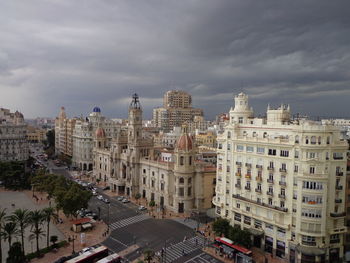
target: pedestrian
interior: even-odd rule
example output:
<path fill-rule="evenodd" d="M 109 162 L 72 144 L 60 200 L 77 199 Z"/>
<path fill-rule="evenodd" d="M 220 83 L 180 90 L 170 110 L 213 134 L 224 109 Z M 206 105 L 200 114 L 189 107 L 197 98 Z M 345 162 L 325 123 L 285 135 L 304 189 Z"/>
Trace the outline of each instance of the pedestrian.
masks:
<path fill-rule="evenodd" d="M 195 242 L 196 240 L 196 245 L 198 245 L 198 239 L 196 237 Z"/>
<path fill-rule="evenodd" d="M 185 251 L 186 250 L 182 249 L 182 255 L 185 256 Z"/>

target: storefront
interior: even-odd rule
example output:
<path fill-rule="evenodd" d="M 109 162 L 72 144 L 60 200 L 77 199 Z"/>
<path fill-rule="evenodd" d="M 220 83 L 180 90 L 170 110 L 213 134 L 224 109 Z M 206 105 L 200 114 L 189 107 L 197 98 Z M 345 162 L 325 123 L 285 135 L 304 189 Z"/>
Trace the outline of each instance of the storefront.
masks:
<path fill-rule="evenodd" d="M 277 240 L 276 255 L 276 256 L 281 258 L 285 258 L 285 242 Z"/>
<path fill-rule="evenodd" d="M 268 236 L 265 236 L 265 251 L 269 253 L 273 253 L 273 238 Z"/>

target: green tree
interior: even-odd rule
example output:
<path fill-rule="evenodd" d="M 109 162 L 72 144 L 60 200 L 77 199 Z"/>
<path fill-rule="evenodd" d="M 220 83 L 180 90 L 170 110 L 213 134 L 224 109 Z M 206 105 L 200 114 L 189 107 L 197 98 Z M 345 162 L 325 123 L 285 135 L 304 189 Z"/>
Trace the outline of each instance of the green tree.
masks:
<path fill-rule="evenodd" d="M 141 198 L 141 194 L 139 193 L 138 192 L 135 196 L 135 198 L 138 204 L 138 200 Z"/>
<path fill-rule="evenodd" d="M 53 247 L 57 246 L 56 245 L 57 240 L 58 242 L 58 236 L 54 235 L 53 234 L 50 238 L 50 242 L 51 242 Z"/>
<path fill-rule="evenodd" d="M 220 236 L 222 235 L 227 236 L 228 236 L 229 232 L 229 229 L 230 225 L 228 220 L 227 219 L 219 218 L 213 223 L 213 229 L 216 234 Z"/>
<path fill-rule="evenodd" d="M 8 256 L 6 263 L 20 263 L 27 262 L 22 246 L 20 242 L 14 242 L 10 248 L 9 247 Z"/>
<path fill-rule="evenodd" d="M 12 238 L 16 237 L 19 233 L 17 226 L 18 225 L 14 222 L 8 222 L 4 225 L 2 235 L 4 240 L 6 241 L 7 240 L 9 244 L 9 248 L 11 247 L 12 243 Z"/>
<path fill-rule="evenodd" d="M 40 210 L 35 210 L 30 212 L 30 216 L 31 232 L 32 233 L 29 237 L 30 240 L 34 239 L 35 237 L 36 241 L 36 246 L 37 250 L 36 252 L 38 256 L 39 254 L 39 240 L 44 234 L 41 228 L 42 224 L 44 220 L 44 216 L 42 211 Z"/>
<path fill-rule="evenodd" d="M 150 249 L 145 249 L 143 253 L 144 255 L 144 260 L 148 261 L 148 263 L 150 263 L 154 256 L 154 251 Z"/>
<path fill-rule="evenodd" d="M 4 208 L 2 209 L 0 209 L 0 236 L 1 234 L 0 239 L 0 262 L 2 262 L 2 230 L 5 223 L 6 215 L 6 209 Z"/>
<path fill-rule="evenodd" d="M 47 239 L 47 247 L 49 247 L 50 227 L 50 223 L 52 219 L 56 220 L 58 219 L 58 215 L 55 213 L 55 209 L 52 207 L 47 207 L 42 210 L 44 219 L 46 221 L 47 225 L 47 229 L 46 233 Z"/>
<path fill-rule="evenodd" d="M 11 221 L 16 223 L 17 224 L 19 228 L 19 232 L 21 236 L 21 240 L 23 252 L 24 255 L 24 235 L 25 229 L 29 224 L 30 217 L 29 215 L 29 211 L 26 209 L 16 209 L 9 218 L 10 218 Z"/>
<path fill-rule="evenodd" d="M 86 208 L 88 206 L 88 202 L 92 196 L 92 193 L 88 191 L 84 190 L 77 184 L 73 184 L 68 190 L 63 197 L 62 203 L 60 204 L 65 215 L 70 216 L 76 216 L 76 211 L 82 208 Z"/>
<path fill-rule="evenodd" d="M 229 233 L 228 237 L 233 241 L 238 244 L 247 248 L 249 248 L 252 246 L 251 233 L 247 230 L 243 230 L 238 226 L 231 227 L 230 225 Z"/>
<path fill-rule="evenodd" d="M 153 214 L 153 209 L 156 204 L 154 200 L 151 200 L 149 203 L 150 208 L 151 206 L 151 211 Z"/>

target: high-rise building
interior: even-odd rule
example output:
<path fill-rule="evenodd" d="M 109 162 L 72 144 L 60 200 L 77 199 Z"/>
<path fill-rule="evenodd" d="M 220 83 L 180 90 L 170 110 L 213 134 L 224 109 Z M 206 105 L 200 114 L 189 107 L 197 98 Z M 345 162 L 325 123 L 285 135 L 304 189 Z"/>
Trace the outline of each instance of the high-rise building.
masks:
<path fill-rule="evenodd" d="M 235 97 L 235 107 L 230 110 L 229 117 L 223 133 L 218 135 L 218 155 L 216 196 L 213 200 L 218 215 L 229 220 L 231 224 L 250 230 L 254 237 L 253 241 L 254 245 L 278 257 L 283 258 L 290 262 L 330 262 L 338 260 L 344 256 L 344 234 L 348 230 L 344 224 L 345 212 L 346 154 L 348 146 L 347 142 L 341 139 L 339 129 L 332 125 L 324 125 L 308 120 L 292 120 L 289 106 L 283 105 L 274 110 L 269 106 L 267 110 L 267 118 L 253 118 L 253 109 L 249 107 L 247 95 L 241 93 Z"/>
<path fill-rule="evenodd" d="M 11 113 L 9 109 L 0 108 L 0 161 L 26 161 L 29 157 L 29 151 L 28 144 L 26 136 L 27 132 L 27 126 L 24 121 L 23 114 L 17 111 L 15 113 Z"/>
<path fill-rule="evenodd" d="M 75 129 L 76 118 L 72 118 L 72 119 L 67 118 L 64 107 L 61 107 L 60 113 L 59 114 L 55 121 L 55 148 L 56 154 L 63 154 L 71 157 L 73 153 L 73 138 L 72 138 L 74 127 Z"/>
<path fill-rule="evenodd" d="M 170 131 L 174 127 L 178 126 L 179 127 L 185 122 L 193 122 L 195 116 L 203 116 L 203 109 L 192 108 L 192 100 L 191 95 L 183 91 L 172 90 L 165 93 L 163 101 L 163 107 L 157 108 L 153 110 L 153 119 L 155 126 L 164 130 L 165 131 Z"/>

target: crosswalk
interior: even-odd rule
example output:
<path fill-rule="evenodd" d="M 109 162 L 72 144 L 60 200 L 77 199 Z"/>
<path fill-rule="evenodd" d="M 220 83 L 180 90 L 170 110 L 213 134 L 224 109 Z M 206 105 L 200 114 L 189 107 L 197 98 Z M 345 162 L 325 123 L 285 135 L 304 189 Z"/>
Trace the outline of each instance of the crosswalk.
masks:
<path fill-rule="evenodd" d="M 109 225 L 110 230 L 113 231 L 113 230 L 121 228 L 135 223 L 143 221 L 147 219 L 152 218 L 147 214 L 140 214 L 142 215 L 138 215 L 124 219 L 121 220 L 113 223 Z"/>
<path fill-rule="evenodd" d="M 203 247 L 205 243 L 205 238 L 201 236 L 195 236 L 184 241 L 167 247 L 165 251 L 165 253 L 163 253 L 163 260 L 162 262 L 166 263 L 170 263 L 178 259 L 186 254 L 188 254 L 198 249 Z M 161 255 L 161 251 L 160 250 L 157 254 Z"/>

